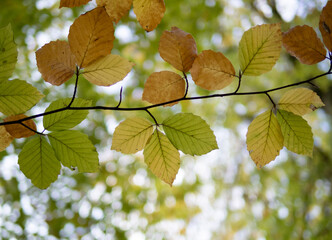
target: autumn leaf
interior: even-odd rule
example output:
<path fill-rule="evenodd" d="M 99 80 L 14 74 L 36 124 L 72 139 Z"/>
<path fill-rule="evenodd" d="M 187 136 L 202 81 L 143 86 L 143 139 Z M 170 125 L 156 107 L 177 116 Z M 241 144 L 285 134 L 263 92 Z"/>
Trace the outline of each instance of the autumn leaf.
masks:
<path fill-rule="evenodd" d="M 234 68 L 231 62 L 221 53 L 210 50 L 206 50 L 199 54 L 195 60 L 193 65 L 190 71 L 192 78 L 196 85 L 208 90 L 219 90 L 224 88 L 229 85 L 232 81 L 235 74 Z"/>
<path fill-rule="evenodd" d="M 10 145 L 14 138 L 8 133 L 5 127 L 6 126 L 0 126 L 0 152 L 4 151 L 9 145 Z"/>
<path fill-rule="evenodd" d="M 114 34 L 114 30 L 113 23 L 103 7 L 98 7 L 84 14 L 77 18 L 71 26 L 68 37 L 70 47 L 71 51 L 76 58 L 76 62 L 79 67 L 83 68 L 89 65 L 94 61 L 111 53 L 113 46 Z"/>
<path fill-rule="evenodd" d="M 332 1 L 328 1 L 326 5 L 322 10 L 322 12 L 320 16 L 319 27 L 319 29 L 322 35 L 323 41 L 325 45 L 330 52 L 332 52 Z"/>
<path fill-rule="evenodd" d="M 85 4 L 89 2 L 90 1 L 92 0 L 61 0 L 60 3 L 60 7 L 58 8 L 67 7 L 71 8 L 73 7 L 77 7 Z"/>
<path fill-rule="evenodd" d="M 325 105 L 317 94 L 313 91 L 309 89 L 305 88 L 298 88 L 287 91 L 283 96 L 282 94 L 282 96 L 278 104 L 278 105 L 280 109 L 288 111 L 301 116 L 311 112 L 320 107 L 325 106 Z"/>
<path fill-rule="evenodd" d="M 94 62 L 84 69 L 83 76 L 89 81 L 94 84 L 101 86 L 109 86 L 114 84 L 123 79 L 131 70 L 134 64 L 130 62 L 126 59 L 120 56 L 111 54 Z"/>
<path fill-rule="evenodd" d="M 57 86 L 62 84 L 71 78 L 74 73 L 75 69 L 75 58 L 72 54 L 70 50 L 69 44 L 65 41 L 56 40 L 58 41 L 53 41 L 45 45 L 36 52 L 36 57 L 38 69 L 45 81 Z"/>
<path fill-rule="evenodd" d="M 194 115 L 190 113 L 180 113 L 166 119 L 162 125 L 166 135 L 173 145 L 184 153 L 192 155 L 202 155 L 207 153 L 213 150 L 218 148 L 215 135 L 208 125 L 201 117 Z"/>
<path fill-rule="evenodd" d="M 133 0 L 133 9 L 140 24 L 147 32 L 149 32 L 155 29 L 160 22 L 163 17 L 166 10 L 164 0 Z"/>
<path fill-rule="evenodd" d="M 298 59 L 301 63 L 310 65 L 315 64 L 325 59 L 326 54 L 326 50 L 323 44 L 312 27 L 305 25 L 301 26 L 297 26 L 291 29 L 287 32 L 283 34 L 283 45 L 290 54 Z"/>
<path fill-rule="evenodd" d="M 26 138 L 35 135 L 36 127 L 36 125 L 32 119 L 28 120 L 26 120 L 21 123 L 23 124 L 17 123 L 18 124 L 13 124 L 5 125 L 6 130 L 12 137 L 17 138 Z M 19 115 L 10 116 L 4 119 L 4 122 L 8 122 L 15 121 L 28 117 L 27 116 L 23 114 L 19 114 Z"/>
<path fill-rule="evenodd" d="M 193 63 L 197 55 L 196 43 L 192 35 L 176 27 L 172 27 L 171 31 L 164 31 L 160 39 L 159 46 L 159 51 L 160 55 L 165 61 L 169 63 L 175 68 L 183 72 L 188 72 L 192 66 Z"/>
<path fill-rule="evenodd" d="M 262 167 L 272 161 L 278 156 L 280 151 L 283 147 L 284 138 L 283 137 L 280 126 L 275 115 L 273 114 L 272 109 L 263 113 L 256 117 L 248 127 L 247 138 L 246 142 L 247 144 L 247 149 L 249 152 L 252 159 L 258 167 Z"/>
<path fill-rule="evenodd" d="M 134 117 L 136 118 L 131 118 L 127 119 L 119 124 L 116 128 L 114 132 L 112 141 L 112 145 L 111 149 L 127 154 L 132 154 L 142 150 L 145 146 L 148 140 L 151 136 L 153 132 L 153 124 L 149 121 L 143 118 Z"/>
<path fill-rule="evenodd" d="M 151 74 L 147 80 L 144 86 L 143 96 L 142 99 L 151 103 L 156 104 L 170 101 L 178 99 L 184 96 L 185 92 L 185 80 L 179 75 L 173 72 L 167 71 L 163 71 L 161 72 L 156 72 Z M 164 106 L 172 106 L 178 102 L 173 102 Z"/>
<path fill-rule="evenodd" d="M 109 15 L 113 22 L 118 23 L 121 18 L 129 11 L 133 2 L 133 0 L 96 0 L 97 6 L 104 6 L 108 15 Z"/>
<path fill-rule="evenodd" d="M 271 70 L 279 58 L 281 50 L 282 40 L 282 36 L 281 31 L 280 24 L 262 24 L 264 25 L 259 25 L 250 29 L 244 33 L 239 44 L 239 53 L 240 67 L 243 75 L 257 76 L 262 74 Z"/>
<path fill-rule="evenodd" d="M 173 182 L 180 167 L 180 155 L 178 151 L 172 144 L 165 135 L 156 129 L 151 137 L 148 142 L 145 148 L 143 153 L 145 162 L 153 173 L 162 180 L 172 186 Z"/>
<path fill-rule="evenodd" d="M 61 169 L 61 165 L 59 161 L 56 157 L 54 151 L 50 145 L 47 141 L 43 136 L 40 135 L 33 138 L 25 144 L 23 148 L 18 157 L 18 162 L 20 169 L 26 177 L 30 179 L 33 184 L 37 187 L 41 189 L 45 189 L 53 182 L 57 179 Z"/>
<path fill-rule="evenodd" d="M 13 32 L 10 24 L 5 27 L 1 28 L 0 29 L 0 82 L 6 80 L 11 77 L 16 65 L 18 52 L 17 53 L 17 48 L 13 38 Z"/>
<path fill-rule="evenodd" d="M 312 156 L 313 146 L 313 135 L 310 127 L 306 121 L 302 117 L 286 111 L 282 110 L 277 110 L 277 119 L 280 125 L 282 133 L 284 137 L 284 144 L 287 149 L 294 152 L 298 154 L 304 154 L 302 155 Z"/>

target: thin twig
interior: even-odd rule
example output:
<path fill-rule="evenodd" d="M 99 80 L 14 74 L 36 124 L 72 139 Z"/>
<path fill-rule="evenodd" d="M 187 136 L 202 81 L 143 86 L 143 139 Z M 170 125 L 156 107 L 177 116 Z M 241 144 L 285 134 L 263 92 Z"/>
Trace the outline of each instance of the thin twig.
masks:
<path fill-rule="evenodd" d="M 123 87 L 121 87 L 120 91 L 120 95 L 119 93 L 120 97 L 119 101 L 116 107 L 117 108 L 121 105 L 122 101 L 122 97 Z"/>
<path fill-rule="evenodd" d="M 67 108 L 71 108 L 70 107 L 74 101 L 74 100 L 76 96 L 78 86 L 79 74 L 79 69 L 77 65 L 76 67 L 76 73 L 75 71 L 76 76 L 75 85 L 73 95 L 71 101 L 68 105 Z"/>
<path fill-rule="evenodd" d="M 159 125 L 156 119 L 148 109 L 145 109 L 145 111 L 149 114 L 156 124 L 156 126 L 160 126 Z"/>
<path fill-rule="evenodd" d="M 183 72 L 184 78 L 186 83 L 186 87 L 184 97 L 182 98 L 186 98 L 187 94 L 188 94 L 189 84 L 187 76 L 185 72 Z"/>
<path fill-rule="evenodd" d="M 35 133 L 40 135 L 44 135 L 44 134 L 37 131 L 33 129 L 27 125 L 22 122 L 19 122 L 19 124 L 20 124 L 31 131 Z"/>

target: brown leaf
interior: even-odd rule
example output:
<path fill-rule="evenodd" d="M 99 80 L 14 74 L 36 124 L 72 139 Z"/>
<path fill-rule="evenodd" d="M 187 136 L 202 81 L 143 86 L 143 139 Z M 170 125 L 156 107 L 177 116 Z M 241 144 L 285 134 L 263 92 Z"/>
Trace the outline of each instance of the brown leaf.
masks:
<path fill-rule="evenodd" d="M 197 52 L 196 43 L 192 35 L 176 27 L 172 27 L 171 31 L 164 31 L 160 39 L 159 48 L 159 52 L 161 57 L 167 62 L 177 69 L 184 72 L 188 72 L 192 66 L 194 61 L 197 56 Z"/>
<path fill-rule="evenodd" d="M 38 69 L 44 79 L 48 82 L 54 85 L 60 85 L 69 80 L 74 73 L 75 69 L 75 58 L 72 54 L 70 50 L 69 44 L 65 41 L 56 40 L 58 41 L 53 41 L 45 45 L 36 52 L 36 57 Z"/>
<path fill-rule="evenodd" d="M 0 126 L 0 152 L 4 150 L 10 145 L 13 140 L 13 138 L 6 130 L 5 126 Z"/>
<path fill-rule="evenodd" d="M 121 18 L 126 14 L 127 14 L 130 9 L 133 2 L 133 0 L 96 0 L 97 5 L 99 6 L 103 6 L 106 8 L 106 12 L 115 23 L 118 23 Z"/>
<path fill-rule="evenodd" d="M 305 25 L 301 26 L 297 26 L 291 29 L 287 32 L 283 34 L 283 45 L 290 54 L 298 59 L 301 63 L 309 65 L 315 64 L 325 59 L 326 54 L 326 50 L 323 44 L 312 27 Z"/>
<path fill-rule="evenodd" d="M 229 85 L 232 81 L 235 74 L 234 68 L 232 64 L 223 54 L 219 52 L 215 52 L 211 50 L 206 50 L 199 54 L 195 60 L 190 72 L 192 76 L 194 82 L 199 86 L 205 89 L 210 90 L 219 90 Z"/>
<path fill-rule="evenodd" d="M 319 29 L 322 35 L 323 41 L 325 45 L 331 53 L 332 51 L 332 1 L 328 1 L 326 5 L 322 10 L 321 17 L 320 15 Z"/>
<path fill-rule="evenodd" d="M 113 47 L 114 33 L 114 29 L 113 24 L 110 18 L 103 7 L 97 7 L 76 19 L 72 25 L 71 25 L 68 38 L 71 51 L 75 55 L 76 59 L 76 63 L 81 67 L 86 67 L 94 61 L 98 59 L 111 53 Z"/>
<path fill-rule="evenodd" d="M 142 27 L 148 32 L 154 30 L 161 21 L 163 17 L 166 10 L 164 0 L 133 0 L 133 8 L 134 12 L 136 15 L 137 19 Z"/>
<path fill-rule="evenodd" d="M 61 0 L 60 5 L 60 7 L 58 8 L 67 7 L 71 8 L 73 7 L 77 7 L 85 4 L 89 2 L 90 1 L 92 0 Z"/>
<path fill-rule="evenodd" d="M 173 100 L 178 99 L 184 96 L 185 90 L 185 80 L 179 75 L 173 72 L 167 71 L 163 71 L 161 72 L 155 72 L 150 75 L 146 82 L 144 86 L 143 97 L 142 99 L 151 103 L 156 104 Z M 178 102 L 173 102 L 164 106 L 172 106 Z"/>
<path fill-rule="evenodd" d="M 23 120 L 22 124 L 15 124 L 5 125 L 6 130 L 12 137 L 17 138 L 24 138 L 29 137 L 35 135 L 36 127 L 36 125 L 32 119 L 24 121 Z M 16 115 L 10 116 L 4 119 L 4 122 L 16 121 L 27 117 L 27 116 L 23 114 L 18 114 L 20 115 Z M 29 129 L 33 129 L 35 131 L 33 131 Z M 24 124 L 25 126 L 21 125 Z"/>

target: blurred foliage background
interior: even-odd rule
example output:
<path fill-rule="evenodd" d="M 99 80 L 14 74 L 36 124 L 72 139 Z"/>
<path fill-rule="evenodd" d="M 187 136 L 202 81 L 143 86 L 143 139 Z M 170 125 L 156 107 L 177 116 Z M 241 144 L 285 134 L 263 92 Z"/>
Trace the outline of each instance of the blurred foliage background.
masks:
<path fill-rule="evenodd" d="M 76 128 L 88 134 L 96 146 L 100 156 L 100 172 L 93 174 L 81 174 L 64 168 L 56 182 L 43 191 L 33 187 L 28 179 L 19 171 L 17 156 L 25 140 L 17 140 L 0 155 L 0 239 L 156 239 L 260 239 L 332 239 L 332 199 L 331 195 L 332 171 L 332 119 L 332 82 L 330 77 L 315 81 L 317 87 L 307 86 L 318 92 L 327 106 L 307 116 L 315 137 L 314 158 L 308 158 L 291 153 L 284 149 L 276 160 L 260 170 L 256 168 L 246 149 L 245 138 L 247 128 L 254 117 L 272 105 L 265 96 L 248 96 L 183 102 L 173 107 L 153 109 L 152 112 L 159 121 L 176 112 L 191 112 L 204 118 L 216 133 L 219 149 L 201 157 L 182 156 L 181 167 L 172 189 L 158 179 L 145 167 L 142 152 L 135 155 L 124 155 L 110 150 L 112 135 L 117 124 L 127 117 L 136 115 L 149 117 L 145 112 L 113 112 L 91 111 L 87 119 Z M 118 23 L 115 33 L 116 39 L 112 52 L 128 58 L 136 64 L 133 70 L 125 80 L 111 87 L 97 87 L 82 79 L 78 91 L 78 97 L 93 99 L 97 105 L 115 106 L 119 99 L 120 88 L 124 87 L 122 106 L 142 106 L 148 103 L 140 101 L 144 83 L 151 72 L 165 70 L 177 71 L 161 59 L 158 52 L 158 43 L 162 32 L 176 26 L 193 35 L 197 43 L 199 52 L 205 49 L 221 50 L 239 70 L 237 47 L 244 31 L 257 24 L 281 22 L 283 32 L 294 26 L 306 24 L 318 29 L 320 11 L 327 0 L 252 0 L 194 0 L 166 0 L 166 13 L 161 23 L 154 32 L 145 33 L 137 22 L 133 11 Z M 72 96 L 74 81 L 70 81 L 57 88 L 43 81 L 37 70 L 34 51 L 50 41 L 67 38 L 70 25 L 81 14 L 95 7 L 94 1 L 83 7 L 71 9 L 58 9 L 60 0 L 0 0 L 0 28 L 11 23 L 19 50 L 19 59 L 14 77 L 28 81 L 47 96 L 27 114 L 41 113 L 53 100 Z M 327 70 L 330 64 L 324 62 L 312 67 L 303 65 L 283 51 L 280 59 L 272 71 L 258 78 L 244 78 L 240 91 L 256 91 L 276 87 L 313 77 Z M 190 96 L 209 94 L 191 83 L 189 91 Z M 277 91 L 271 95 L 276 101 L 284 91 Z M 233 91 L 236 86 L 235 82 L 223 91 Z M 36 119 L 38 127 L 42 130 L 41 119 Z"/>

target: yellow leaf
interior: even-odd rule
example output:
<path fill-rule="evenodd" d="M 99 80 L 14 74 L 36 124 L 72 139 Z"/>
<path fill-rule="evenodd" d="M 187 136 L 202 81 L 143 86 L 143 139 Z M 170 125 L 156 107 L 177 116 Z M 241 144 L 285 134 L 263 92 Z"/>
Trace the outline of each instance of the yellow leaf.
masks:
<path fill-rule="evenodd" d="M 163 71 L 161 72 L 155 72 L 150 75 L 146 82 L 144 86 L 143 97 L 142 99 L 151 103 L 156 104 L 165 102 L 178 99 L 184 96 L 185 92 L 185 80 L 179 75 L 173 72 L 167 71 Z M 164 106 L 171 106 L 177 103 L 177 102 L 169 104 Z"/>
<path fill-rule="evenodd" d="M 84 14 L 77 18 L 71 26 L 68 37 L 70 48 L 72 52 L 76 58 L 76 63 L 80 68 L 85 67 L 89 65 L 94 61 L 111 53 L 113 46 L 114 34 L 114 30 L 113 23 L 103 7 L 98 7 Z"/>
<path fill-rule="evenodd" d="M 331 53 L 332 51 L 332 1 L 328 1 L 326 5 L 323 9 L 320 17 L 319 28 L 320 31 L 322 35 L 323 41 L 325 45 Z"/>
<path fill-rule="evenodd" d="M 25 125 L 23 125 L 18 123 L 16 124 L 5 125 L 6 130 L 12 137 L 17 138 L 24 138 L 29 137 L 35 135 L 36 127 L 36 125 L 32 119 L 21 122 Z M 10 116 L 4 119 L 4 122 L 16 121 L 27 117 L 27 116 L 23 114 L 18 114 L 20 115 L 16 115 Z"/>
<path fill-rule="evenodd" d="M 255 118 L 249 126 L 247 134 L 247 149 L 249 152 L 252 159 L 258 167 L 262 167 L 272 161 L 278 156 L 280 151 L 283 147 L 283 143 L 284 139 L 282 134 L 281 129 L 276 117 L 271 110 L 270 110 L 261 114 Z"/>
<path fill-rule="evenodd" d="M 133 0 L 133 8 L 134 12 L 136 15 L 137 19 L 142 27 L 148 32 L 154 30 L 161 21 L 163 17 L 166 10 L 164 0 Z"/>
<path fill-rule="evenodd" d="M 73 7 L 77 7 L 85 4 L 89 2 L 90 1 L 92 0 L 61 0 L 60 5 L 60 7 L 58 8 L 67 7 L 71 8 Z"/>
<path fill-rule="evenodd" d="M 153 173 L 162 180 L 172 186 L 174 180 L 179 169 L 180 165 L 180 155 L 178 151 L 172 144 L 165 135 L 156 129 L 151 137 L 148 142 L 145 148 L 143 153 L 145 162 Z"/>
<path fill-rule="evenodd" d="M 36 57 L 38 69 L 45 81 L 57 86 L 62 84 L 71 78 L 74 73 L 75 69 L 75 58 L 72 54 L 70 50 L 69 44 L 65 41 L 56 40 L 58 41 L 53 41 L 45 45 L 36 52 Z"/>
<path fill-rule="evenodd" d="M 5 126 L 0 126 L 0 152 L 4 150 L 10 145 L 14 138 L 7 132 Z"/>
<path fill-rule="evenodd" d="M 224 88 L 229 85 L 232 81 L 235 74 L 235 70 L 231 62 L 221 53 L 210 50 L 206 50 L 199 54 L 194 63 L 190 71 L 194 82 L 199 86 L 205 89 L 210 90 L 219 90 Z"/>
<path fill-rule="evenodd" d="M 278 104 L 278 105 L 280 109 L 288 111 L 301 116 L 311 112 L 320 107 L 325 106 L 324 104 L 318 95 L 313 91 L 309 89 L 305 88 L 297 88 L 288 91 L 282 96 Z"/>
<path fill-rule="evenodd" d="M 196 43 L 194 39 L 191 34 L 187 33 L 176 27 L 172 27 L 171 31 L 164 31 L 160 39 L 159 46 L 159 52 L 161 57 L 167 62 L 180 71 L 187 72 L 190 70 L 194 61 L 197 56 L 197 52 Z"/>
<path fill-rule="evenodd" d="M 105 7 L 108 14 L 115 23 L 118 23 L 121 18 L 129 11 L 133 2 L 133 0 L 96 0 L 97 5 L 99 6 L 103 6 Z"/>
<path fill-rule="evenodd" d="M 271 70 L 279 58 L 281 50 L 282 40 L 282 36 L 281 31 L 280 24 L 264 24 L 252 28 L 245 32 L 239 44 L 239 57 L 241 70 L 243 75 L 247 75 L 256 76 L 260 75 Z"/>
<path fill-rule="evenodd" d="M 126 154 L 132 154 L 142 150 L 145 146 L 148 140 L 151 136 L 153 132 L 153 127 L 152 123 L 145 119 L 136 117 L 127 119 L 119 124 L 115 129 L 112 141 L 112 145 L 111 149 L 114 150 L 119 151 Z"/>
<path fill-rule="evenodd" d="M 301 26 L 297 26 L 291 29 L 287 32 L 283 34 L 283 45 L 290 54 L 298 59 L 301 63 L 310 65 L 315 64 L 325 59 L 326 54 L 326 50 L 323 44 L 312 27 L 305 25 Z"/>
<path fill-rule="evenodd" d="M 126 59 L 121 57 L 122 56 L 114 55 L 110 54 L 94 62 L 84 69 L 84 73 L 83 74 L 86 79 L 92 83 L 97 85 L 104 86 L 108 86 L 112 85 L 121 80 L 129 73 L 131 69 L 134 64 L 130 62 Z"/>

